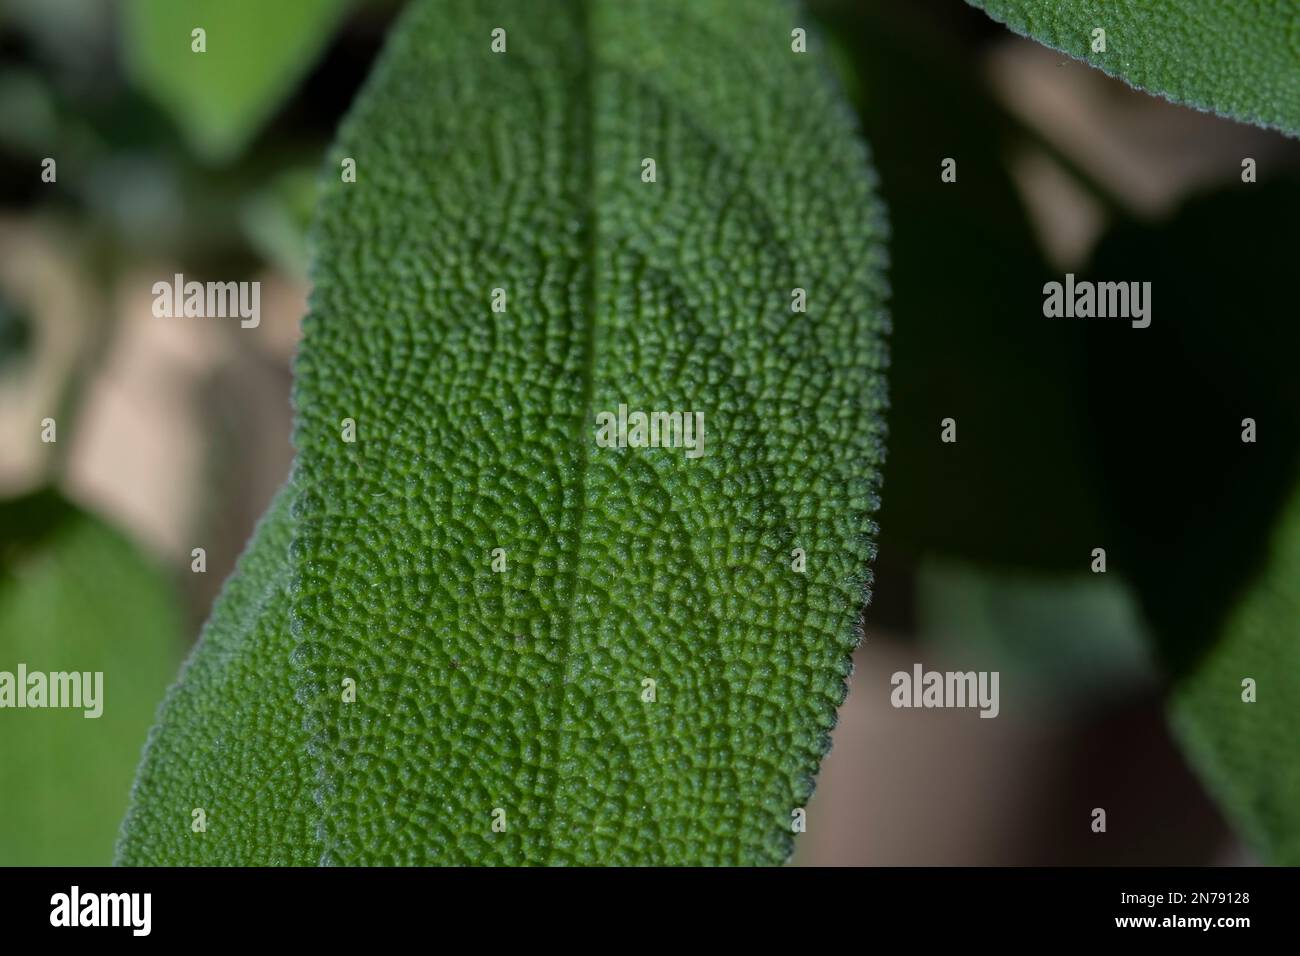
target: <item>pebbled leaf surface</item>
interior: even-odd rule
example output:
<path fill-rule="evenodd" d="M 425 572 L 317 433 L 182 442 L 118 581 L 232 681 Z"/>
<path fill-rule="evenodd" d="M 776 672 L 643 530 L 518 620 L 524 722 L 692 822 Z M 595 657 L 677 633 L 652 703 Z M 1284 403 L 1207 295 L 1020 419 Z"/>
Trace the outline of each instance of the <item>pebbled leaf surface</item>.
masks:
<path fill-rule="evenodd" d="M 249 768 L 280 722 L 304 726 L 323 863 L 780 863 L 790 852 L 792 811 L 804 804 L 842 697 L 869 575 L 884 404 L 884 224 L 865 150 L 816 53 L 791 52 L 795 7 L 755 0 L 598 0 L 560 4 L 444 0 L 412 3 L 342 132 L 329 164 L 316 232 L 315 289 L 297 367 L 289 607 L 297 702 L 226 738 L 233 767 Z M 598 448 L 596 414 L 619 408 L 705 413 L 704 457 L 687 459 L 682 448 Z M 174 793 L 210 780 L 216 768 L 180 770 L 178 758 L 163 761 Z M 275 801 L 293 831 L 296 785 L 286 780 Z M 356 159 L 357 183 L 340 182 L 341 158 Z M 807 289 L 808 313 L 791 313 L 793 288 Z M 507 30 L 507 53 L 490 52 L 494 28 Z M 179 733 L 163 715 L 154 748 Z M 656 159 L 657 182 L 642 182 L 643 158 Z M 793 548 L 807 552 L 806 573 L 791 570 Z M 506 291 L 506 312 L 490 310 L 493 288 Z M 507 570 L 492 571 L 492 549 L 505 549 Z M 356 421 L 356 442 L 341 440 L 342 420 Z M 341 700 L 344 679 L 356 680 L 356 702 Z M 162 846 L 141 818 L 141 842 Z"/>
<path fill-rule="evenodd" d="M 1141 89 L 1193 107 L 1300 136 L 1300 3 L 1295 0 L 967 0 L 1010 29 L 1082 60 Z M 1092 52 L 1093 29 L 1106 31 L 1106 52 Z"/>
<path fill-rule="evenodd" d="M 218 599 L 194 651 L 160 709 L 132 791 L 131 808 L 121 831 L 116 862 L 123 865 L 312 865 L 318 860 L 303 730 L 286 670 L 291 649 L 288 622 L 289 491 L 280 491 Z M 196 831 L 194 809 L 202 809 L 204 830 Z"/>

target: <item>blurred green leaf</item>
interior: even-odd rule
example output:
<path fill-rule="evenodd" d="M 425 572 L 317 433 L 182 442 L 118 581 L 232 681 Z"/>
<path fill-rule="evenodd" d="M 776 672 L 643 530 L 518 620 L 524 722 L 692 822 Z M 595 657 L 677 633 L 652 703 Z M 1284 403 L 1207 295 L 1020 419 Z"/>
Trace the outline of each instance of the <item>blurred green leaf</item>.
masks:
<path fill-rule="evenodd" d="M 165 575 L 119 533 L 49 490 L 22 497 L 0 502 L 0 670 L 14 675 L 21 663 L 30 671 L 103 672 L 102 716 L 87 719 L 82 709 L 0 709 L 0 865 L 108 865 L 128 796 L 142 737 L 153 720 L 156 701 L 175 673 L 181 618 Z"/>
<path fill-rule="evenodd" d="M 1132 223 L 1119 226 L 1102 242 L 1086 278 L 1151 281 L 1152 325 L 1140 331 L 1121 321 L 1089 321 L 1088 343 L 1090 400 L 1106 492 L 1108 566 L 1136 583 L 1164 665 L 1175 680 L 1171 715 L 1193 761 L 1228 812 L 1265 855 L 1280 862 L 1300 863 L 1300 616 L 1300 527 L 1296 477 L 1300 472 L 1300 381 L 1294 370 L 1300 339 L 1290 278 L 1294 271 L 1293 224 L 1300 215 L 1300 183 L 1274 182 L 1238 186 L 1191 202 L 1172 220 L 1153 229 Z M 1259 703 L 1242 703 L 1241 680 L 1249 676 L 1259 683 Z M 1243 419 L 1254 419 L 1257 441 L 1243 442 Z"/>
<path fill-rule="evenodd" d="M 1175 688 L 1170 704 L 1171 722 L 1191 761 L 1213 793 L 1250 842 L 1272 863 L 1300 866 L 1300 482 L 1284 518 L 1274 533 L 1267 571 L 1232 614 L 1217 645 L 1194 672 Z M 1243 700 L 1245 679 L 1254 681 L 1255 702 Z"/>
<path fill-rule="evenodd" d="M 112 32 L 113 4 L 80 0 L 1 0 L 0 5 L 0 22 L 21 31 L 34 48 L 37 56 L 44 65 L 47 78 L 62 81 L 72 79 L 78 85 L 91 80 L 103 82 L 112 60 Z"/>
<path fill-rule="evenodd" d="M 0 70 L 0 114 L 6 118 L 0 125 L 0 146 L 27 156 L 36 155 L 48 155 L 49 145 L 55 141 L 59 124 L 52 92 L 43 78 L 37 72 L 17 67 Z"/>
<path fill-rule="evenodd" d="M 317 184 L 318 173 L 315 166 L 294 166 L 277 174 L 270 184 L 256 192 L 244 202 L 241 215 L 243 229 L 253 247 L 267 259 L 293 275 L 306 279 L 308 264 L 308 230 L 318 193 Z"/>
<path fill-rule="evenodd" d="M 1106 0 L 967 0 L 1010 29 L 1084 61 L 1140 89 L 1178 102 L 1296 135 L 1300 133 L 1300 6 L 1288 0 Z"/>
<path fill-rule="evenodd" d="M 929 559 L 918 574 L 919 625 L 922 640 L 954 661 L 977 660 L 985 667 L 1003 672 L 1003 688 L 1018 688 L 1014 701 L 1023 707 L 1026 691 L 1032 695 L 1035 712 L 1061 708 L 1092 709 L 1154 683 L 1151 653 L 1135 594 L 1116 574 L 1048 575 L 1003 572 L 965 563 Z"/>
<path fill-rule="evenodd" d="M 172 114 L 197 154 L 217 163 L 235 157 L 286 97 L 321 52 L 349 4 L 349 0 L 213 0 L 125 0 L 123 31 L 126 61 L 135 80 Z M 193 30 L 206 30 L 206 52 L 193 52 Z"/>

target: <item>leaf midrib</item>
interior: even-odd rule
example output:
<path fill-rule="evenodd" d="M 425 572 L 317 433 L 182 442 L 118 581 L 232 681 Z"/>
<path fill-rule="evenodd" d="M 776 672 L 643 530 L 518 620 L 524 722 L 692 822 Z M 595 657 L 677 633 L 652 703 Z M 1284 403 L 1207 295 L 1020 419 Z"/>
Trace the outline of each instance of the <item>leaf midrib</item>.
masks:
<path fill-rule="evenodd" d="M 604 70 L 621 73 L 643 86 L 669 110 L 677 107 L 643 75 L 611 63 L 602 64 L 597 54 L 596 10 L 602 0 L 580 0 L 584 65 L 581 81 L 576 85 L 585 113 L 585 131 L 582 143 L 586 159 L 586 187 L 582 204 L 587 226 L 584 254 L 586 268 L 583 298 L 586 312 L 581 363 L 582 389 L 574 437 L 578 450 L 572 578 L 557 623 L 564 630 L 559 660 L 560 676 L 551 754 L 557 765 L 557 784 L 566 738 L 565 717 L 574 652 L 576 598 L 579 594 L 587 512 L 587 485 L 592 437 L 589 430 L 594 419 L 595 377 L 600 327 L 599 302 L 601 223 L 599 190 L 597 85 Z M 547 833 L 544 863 L 564 862 L 556 857 L 554 836 L 559 822 L 557 810 L 559 787 L 555 785 L 548 793 L 550 814 L 544 828 Z M 727 153 L 694 118 L 687 117 L 688 125 L 722 155 Z M 653 800 L 646 803 L 656 830 L 663 831 Z M 770 213 L 759 192 L 753 191 L 763 209 Z M 750 186 L 749 171 L 742 168 L 745 185 Z M 782 242 L 778 229 L 772 228 L 773 239 Z M 744 383 L 751 402 L 759 400 Z M 835 289 L 836 300 L 843 290 Z"/>
<path fill-rule="evenodd" d="M 584 311 L 582 354 L 579 365 L 582 390 L 573 438 L 578 452 L 573 561 L 569 585 L 561 606 L 562 647 L 559 656 L 559 676 L 551 757 L 555 762 L 556 782 L 548 791 L 549 811 L 545 825 L 545 865 L 555 865 L 555 837 L 558 821 L 558 797 L 565 736 L 565 715 L 575 630 L 574 602 L 579 590 L 587 507 L 587 477 L 590 451 L 585 432 L 593 416 L 598 290 L 597 264 L 599 255 L 596 150 L 596 97 L 597 67 L 593 22 L 597 0 L 579 0 L 579 17 L 584 45 L 581 52 L 584 66 L 578 87 L 585 119 L 581 148 L 585 154 L 584 212 L 586 221 Z"/>

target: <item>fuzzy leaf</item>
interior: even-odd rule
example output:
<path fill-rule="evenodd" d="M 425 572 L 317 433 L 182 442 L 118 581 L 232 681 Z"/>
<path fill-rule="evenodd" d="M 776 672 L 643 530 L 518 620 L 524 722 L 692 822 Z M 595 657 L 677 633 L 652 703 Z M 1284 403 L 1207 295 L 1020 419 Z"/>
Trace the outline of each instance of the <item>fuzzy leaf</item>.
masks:
<path fill-rule="evenodd" d="M 1300 5 L 1293 0 L 1085 0 L 967 0 L 1010 29 L 1080 59 L 1137 88 L 1191 106 L 1300 136 Z M 1097 50 L 1095 30 L 1105 30 L 1105 52 Z"/>
<path fill-rule="evenodd" d="M 117 850 L 118 864 L 187 865 L 308 865 L 317 862 L 304 736 L 286 667 L 290 652 L 288 593 L 290 527 L 287 491 L 282 491 L 267 513 L 218 600 L 196 648 L 162 706 L 133 788 L 131 806 Z"/>
<path fill-rule="evenodd" d="M 123 7 L 123 36 L 125 60 L 137 83 L 164 107 L 183 130 L 192 148 L 207 160 L 224 161 L 237 155 L 308 69 L 323 48 L 348 5 L 348 0 L 125 0 Z M 193 30 L 204 29 L 204 52 L 195 52 Z"/>
<path fill-rule="evenodd" d="M 225 739 L 228 747 L 256 752 L 292 735 L 271 729 L 304 722 L 325 863 L 655 863 L 780 862 L 790 853 L 792 813 L 806 801 L 840 701 L 867 584 L 884 403 L 883 220 L 863 146 L 817 52 L 793 53 L 791 29 L 805 26 L 792 6 L 755 0 L 612 0 L 542 5 L 521 0 L 423 0 L 410 5 L 334 149 L 317 223 L 315 289 L 299 358 L 289 606 L 298 702 Z M 638 409 L 704 413 L 703 456 L 688 459 L 684 448 L 598 447 L 597 414 Z M 214 771 L 172 759 L 176 792 L 220 785 Z M 153 748 L 185 731 L 162 719 Z M 138 816 L 140 846 L 164 845 Z M 807 290 L 807 313 L 791 312 L 793 289 Z M 356 183 L 341 181 L 343 159 L 356 160 Z M 505 29 L 506 53 L 491 51 L 494 29 Z M 807 553 L 807 572 L 792 570 L 793 549 Z M 644 158 L 656 160 L 655 182 L 643 181 Z M 492 311 L 493 289 L 504 290 L 505 311 Z M 355 422 L 356 441 L 341 438 L 344 419 Z M 493 571 L 494 548 L 504 549 L 505 571 Z M 355 703 L 339 691 L 355 679 Z"/>

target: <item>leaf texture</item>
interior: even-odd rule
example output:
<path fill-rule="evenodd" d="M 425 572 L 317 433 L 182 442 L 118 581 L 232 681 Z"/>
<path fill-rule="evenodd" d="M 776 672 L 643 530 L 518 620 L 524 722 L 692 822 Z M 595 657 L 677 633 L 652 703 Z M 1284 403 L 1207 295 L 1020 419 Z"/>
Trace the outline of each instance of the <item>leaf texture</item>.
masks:
<path fill-rule="evenodd" d="M 1015 32 L 1062 51 L 1136 87 L 1183 104 L 1300 136 L 1300 4 L 1293 0 L 967 0 Z M 1094 50 L 1096 29 L 1105 30 L 1105 51 Z"/>
<path fill-rule="evenodd" d="M 798 10 L 783 3 L 663 0 L 549 4 L 435 0 L 411 4 L 339 136 L 317 220 L 313 299 L 296 368 L 296 445 L 288 597 L 297 703 L 281 718 L 303 724 L 321 862 L 344 864 L 778 863 L 790 854 L 793 813 L 806 801 L 844 690 L 868 582 L 884 404 L 884 221 L 865 150 L 817 54 L 791 51 Z M 704 413 L 703 456 L 688 458 L 683 448 L 599 447 L 596 415 L 620 408 Z M 235 751 L 267 746 L 260 729 L 227 738 Z M 342 159 L 356 160 L 357 182 L 341 181 Z M 162 720 L 153 746 L 183 731 Z M 807 291 L 807 313 L 791 311 L 795 288 Z M 506 53 L 490 49 L 495 29 L 505 30 Z M 655 159 L 655 181 L 643 181 L 644 159 Z M 793 570 L 795 548 L 806 553 L 806 572 Z M 355 680 L 354 703 L 339 690 Z"/>
<path fill-rule="evenodd" d="M 217 601 L 196 648 L 162 706 L 145 751 L 117 852 L 118 864 L 215 865 L 311 865 L 318 860 L 304 733 L 286 667 L 291 650 L 288 620 L 289 491 L 283 490 L 271 506 Z"/>

